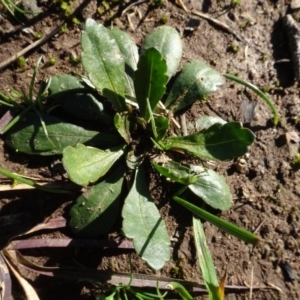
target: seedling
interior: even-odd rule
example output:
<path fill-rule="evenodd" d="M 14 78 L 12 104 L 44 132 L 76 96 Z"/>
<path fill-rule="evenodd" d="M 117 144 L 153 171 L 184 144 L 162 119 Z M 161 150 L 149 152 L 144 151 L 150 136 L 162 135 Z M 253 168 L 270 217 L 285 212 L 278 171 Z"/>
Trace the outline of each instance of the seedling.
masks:
<path fill-rule="evenodd" d="M 297 153 L 291 163 L 292 167 L 295 169 L 299 169 L 300 167 L 300 153 Z"/>
<path fill-rule="evenodd" d="M 52 144 L 45 138 L 45 134 L 31 119 L 15 127 L 8 133 L 7 141 L 10 146 L 29 154 L 51 155 L 62 153 L 63 157 L 62 161 L 71 181 L 87 188 L 72 207 L 70 213 L 70 226 L 75 235 L 90 238 L 96 238 L 107 233 L 115 221 L 122 200 L 124 200 L 122 211 L 124 236 L 133 240 L 134 247 L 138 254 L 155 270 L 161 269 L 170 258 L 170 240 L 163 220 L 149 193 L 146 174 L 153 169 L 180 187 L 173 199 L 198 214 L 200 208 L 189 206 L 177 196 L 188 190 L 214 208 L 222 210 L 229 209 L 232 203 L 230 191 L 223 177 L 206 167 L 205 160 L 230 160 L 246 153 L 255 138 L 254 134 L 237 122 L 227 122 L 219 118 L 201 117 L 186 136 L 182 135 L 174 116 L 200 99 L 204 99 L 224 83 L 224 77 L 201 61 L 193 61 L 185 65 L 170 87 L 171 78 L 175 75 L 182 53 L 182 46 L 180 37 L 176 30 L 168 26 L 162 26 L 157 28 L 144 39 L 139 56 L 137 47 L 130 36 L 116 28 L 108 29 L 91 19 L 87 19 L 81 38 L 82 53 L 81 61 L 88 78 L 79 79 L 70 75 L 59 75 L 52 78 L 49 87 L 50 97 L 59 106 L 75 116 L 89 121 L 93 119 L 106 124 L 106 132 L 94 132 L 61 121 L 55 117 L 55 121 L 45 122 Z M 232 227 L 217 217 L 209 214 L 204 210 L 206 218 L 214 224 L 225 228 L 231 234 L 244 237 L 248 242 L 257 243 L 259 238 L 236 226 Z M 129 193 L 123 188 L 124 176 L 131 169 L 132 181 Z M 106 109 L 106 104 L 93 96 L 97 90 L 111 105 L 114 110 L 112 118 L 111 108 Z M 187 162 L 193 158 L 194 163 L 184 165 L 180 162 L 183 157 Z M 176 153 L 175 160 L 168 155 L 172 152 Z M 163 155 L 165 161 L 161 163 L 159 158 Z"/>
<path fill-rule="evenodd" d="M 54 0 L 54 3 L 58 5 L 60 9 L 64 14 L 66 16 L 70 15 L 71 13 L 71 9 L 72 1 L 70 0 Z"/>
<path fill-rule="evenodd" d="M 231 0 L 231 5 L 233 6 L 240 5 L 241 1 L 242 0 Z"/>
<path fill-rule="evenodd" d="M 23 56 L 21 56 L 17 58 L 16 63 L 18 67 L 24 71 L 25 70 L 26 62 L 26 58 Z"/>
<path fill-rule="evenodd" d="M 48 61 L 51 66 L 52 64 L 52 66 L 56 64 L 56 58 L 52 57 L 50 57 Z"/>
<path fill-rule="evenodd" d="M 40 86 L 39 90 L 35 92 L 35 81 L 38 71 L 39 67 L 42 57 L 40 57 L 37 62 L 34 69 L 31 81 L 28 92 L 23 91 L 19 92 L 13 89 L 8 95 L 4 95 L 0 92 L 0 96 L 2 99 L 1 103 L 19 112 L 20 113 L 3 128 L 1 133 L 3 134 L 5 133 L 16 124 L 30 111 L 34 111 L 38 117 L 42 126 L 44 132 L 48 140 L 49 138 L 45 124 L 42 114 L 45 111 L 44 100 L 47 94 L 47 91 L 51 81 L 49 81 L 47 85 L 44 89 Z M 25 61 L 25 58 L 20 57 L 20 63 Z"/>

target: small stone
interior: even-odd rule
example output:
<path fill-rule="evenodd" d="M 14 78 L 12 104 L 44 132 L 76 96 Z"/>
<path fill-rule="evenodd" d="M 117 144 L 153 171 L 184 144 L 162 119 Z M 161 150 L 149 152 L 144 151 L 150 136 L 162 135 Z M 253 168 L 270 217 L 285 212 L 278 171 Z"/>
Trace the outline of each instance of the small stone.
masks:
<path fill-rule="evenodd" d="M 288 262 L 284 262 L 280 264 L 280 266 L 282 270 L 283 274 L 285 278 L 285 280 L 290 281 L 294 281 L 292 280 L 298 279 L 298 277 L 295 271 L 292 267 Z"/>
<path fill-rule="evenodd" d="M 290 7 L 292 10 L 295 10 L 300 8 L 300 0 L 291 0 Z"/>
<path fill-rule="evenodd" d="M 35 15 L 39 14 L 41 11 L 39 7 L 37 5 L 37 1 L 35 0 L 22 0 L 21 2 L 22 6 L 24 9 L 24 10 L 34 14 Z"/>
<path fill-rule="evenodd" d="M 249 170 L 249 168 L 246 160 L 242 158 L 241 158 L 239 159 L 238 159 L 235 165 L 236 169 L 239 173 L 244 174 L 248 172 Z"/>

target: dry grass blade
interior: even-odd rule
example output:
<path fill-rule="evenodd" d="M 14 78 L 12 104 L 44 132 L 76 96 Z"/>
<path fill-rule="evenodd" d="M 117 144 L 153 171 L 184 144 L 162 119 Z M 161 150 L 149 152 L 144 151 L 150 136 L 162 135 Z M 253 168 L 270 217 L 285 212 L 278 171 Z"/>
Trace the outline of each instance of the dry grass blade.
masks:
<path fill-rule="evenodd" d="M 12 240 L 17 239 L 15 238 L 23 236 L 42 230 L 49 229 L 53 229 L 64 228 L 66 225 L 66 220 L 62 217 L 57 217 L 59 218 L 52 219 L 47 222 L 39 224 L 32 228 L 28 231 L 17 235 L 10 238 L 8 245 L 10 244 Z"/>
<path fill-rule="evenodd" d="M 198 260 L 205 283 L 207 289 L 209 294 L 209 298 L 212 300 L 222 300 L 224 293 L 224 286 L 220 294 L 218 280 L 211 255 L 208 247 L 207 247 L 205 235 L 200 219 L 196 217 L 193 217 L 193 226 L 195 242 L 197 252 Z"/>
<path fill-rule="evenodd" d="M 153 275 L 135 274 L 112 272 L 96 270 L 92 269 L 72 268 L 46 267 L 41 266 L 31 263 L 18 252 L 16 251 L 18 262 L 24 267 L 39 274 L 52 277 L 64 278 L 70 280 L 82 280 L 83 277 L 96 282 L 104 282 L 115 285 L 124 284 L 128 284 L 128 283 L 132 275 L 131 287 L 139 287 L 158 288 L 165 291 L 167 285 L 172 282 L 177 282 L 184 286 L 193 294 L 200 294 L 207 293 L 207 291 L 204 284 L 200 284 L 193 282 L 181 280 L 177 280 L 173 278 L 166 278 Z M 227 292 L 234 292 L 249 291 L 249 288 L 244 286 L 227 286 L 225 288 Z M 256 287 L 252 288 L 256 290 Z"/>
<path fill-rule="evenodd" d="M 6 248 L 6 250 L 33 249 L 31 248 L 58 248 L 83 247 L 104 248 L 120 249 L 134 250 L 132 242 L 128 241 L 117 242 L 109 240 L 90 240 L 84 239 L 86 240 L 78 239 L 59 239 L 49 238 L 47 239 L 32 239 L 20 240 L 12 241 Z"/>
<path fill-rule="evenodd" d="M 8 268 L 7 269 L 7 265 L 2 254 L 0 252 L 0 299 L 5 300 L 10 300 L 11 298 L 11 280 Z"/>
<path fill-rule="evenodd" d="M 6 262 L 6 263 L 22 287 L 28 300 L 40 300 L 40 299 L 37 294 L 33 288 L 28 282 L 25 278 L 22 277 L 18 270 L 16 266 L 13 262 L 12 255 L 11 257 L 12 252 L 5 251 L 3 256 Z"/>
<path fill-rule="evenodd" d="M 48 220 L 47 222 L 43 223 L 41 223 L 37 225 L 28 231 L 18 236 L 23 236 L 28 234 L 42 230 L 49 229 L 53 229 L 64 228 L 66 225 L 66 219 L 62 217 L 58 217 L 58 218 Z"/>
<path fill-rule="evenodd" d="M 252 296 L 253 292 L 253 278 L 254 272 L 253 271 L 253 267 L 252 265 L 251 274 L 250 288 L 250 292 L 249 299 L 251 300 L 253 295 Z"/>

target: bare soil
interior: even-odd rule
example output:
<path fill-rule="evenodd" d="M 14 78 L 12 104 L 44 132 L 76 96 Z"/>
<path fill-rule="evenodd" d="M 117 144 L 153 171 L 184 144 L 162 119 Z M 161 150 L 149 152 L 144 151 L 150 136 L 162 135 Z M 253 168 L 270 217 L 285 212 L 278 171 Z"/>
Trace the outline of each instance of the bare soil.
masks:
<path fill-rule="evenodd" d="M 73 1 L 74 8 L 82 3 L 82 8 L 77 15 L 80 25 L 68 25 L 67 33 L 59 33 L 43 45 L 26 54 L 27 62 L 23 70 L 14 62 L 0 72 L 0 91 L 6 93 L 12 88 L 19 90 L 28 88 L 34 65 L 39 56 L 43 55 L 43 63 L 38 76 L 40 80 L 56 74 L 72 72 L 82 74 L 82 67 L 69 59 L 80 56 L 80 33 L 86 18 L 94 18 L 100 23 L 113 24 L 128 32 L 139 45 L 145 35 L 165 20 L 182 34 L 184 53 L 182 63 L 195 59 L 204 61 L 222 73 L 232 72 L 268 92 L 280 115 L 280 125 L 275 127 L 272 123 L 272 114 L 268 106 L 258 97 L 241 86 L 229 81 L 204 103 L 196 103 L 186 113 L 189 122 L 205 114 L 219 116 L 228 121 L 238 120 L 255 133 L 257 139 L 243 158 L 224 163 L 217 163 L 213 167 L 225 177 L 233 196 L 234 204 L 230 210 L 219 214 L 223 218 L 256 233 L 270 243 L 264 247 L 252 247 L 224 233 L 208 223 L 204 224 L 207 241 L 220 279 L 227 269 L 227 285 L 249 285 L 274 288 L 253 290 L 252 299 L 300 299 L 299 279 L 300 271 L 300 230 L 299 226 L 300 190 L 299 169 L 291 163 L 299 151 L 299 129 L 300 103 L 298 85 L 295 81 L 286 32 L 281 19 L 288 11 L 287 1 L 241 1 L 240 5 L 230 6 L 231 1 L 184 1 L 189 8 L 193 7 L 228 25 L 237 35 L 233 34 L 209 21 L 188 14 L 173 1 L 165 1 L 163 6 L 153 7 L 150 1 L 134 6 L 121 16 L 122 6 L 109 0 L 112 9 L 106 11 L 99 1 Z M 152 175 L 150 183 L 150 190 L 164 217 L 173 245 L 172 259 L 159 274 L 163 276 L 180 278 L 191 281 L 202 282 L 202 276 L 197 262 L 191 227 L 191 214 L 170 201 L 170 191 L 168 183 Z M 75 197 L 28 191 L 0 192 L 0 229 L 2 246 L 8 238 L 52 217 L 63 215 L 68 219 L 68 210 Z M 82 249 L 37 249 L 21 252 L 37 264 L 49 266 L 70 266 L 78 264 L 99 269 L 129 272 L 130 268 L 126 254 L 114 255 L 91 248 Z M 94 299 L 94 290 L 91 285 L 42 276 L 23 270 L 23 274 L 35 288 L 41 299 Z M 0 164 L 2 168 L 29 176 L 52 180 L 51 176 L 64 176 L 53 172 L 52 166 L 60 157 L 41 158 L 23 155 L 5 147 L 2 140 L 0 154 Z M 33 35 L 22 30 L 15 20 L 1 10 L 0 63 L 35 41 Z M 36 33 L 46 35 L 62 21 L 63 15 L 51 1 L 37 1 L 41 16 L 26 20 L 26 26 Z M 133 271 L 138 273 L 153 274 L 152 270 L 134 254 L 132 258 Z M 46 232 L 39 237 L 73 237 L 68 228 L 60 231 Z M 13 284 L 13 299 L 26 299 L 15 280 Z M 227 294 L 226 299 L 249 299 L 249 292 Z M 111 236 L 122 236 L 119 220 Z M 47 63 L 50 57 L 56 57 L 56 62 L 52 67 Z M 6 217 L 15 218 L 15 222 L 8 222 Z M 100 16 L 98 6 L 104 11 Z M 1 176 L 3 184 L 8 183 Z M 253 115 L 251 109 L 256 105 Z M 207 299 L 205 295 L 198 299 Z"/>

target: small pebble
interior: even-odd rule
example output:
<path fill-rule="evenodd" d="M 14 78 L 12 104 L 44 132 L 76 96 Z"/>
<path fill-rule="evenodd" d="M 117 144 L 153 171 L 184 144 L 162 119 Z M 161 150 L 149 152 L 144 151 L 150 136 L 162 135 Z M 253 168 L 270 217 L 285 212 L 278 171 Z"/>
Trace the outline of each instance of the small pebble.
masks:
<path fill-rule="evenodd" d="M 300 0 L 291 0 L 290 7 L 292 10 L 299 9 L 300 7 Z"/>
<path fill-rule="evenodd" d="M 284 262 L 280 264 L 280 266 L 282 270 L 283 274 L 285 278 L 285 280 L 290 281 L 294 281 L 292 280 L 298 279 L 298 277 L 296 273 L 292 267 L 288 262 Z"/>

